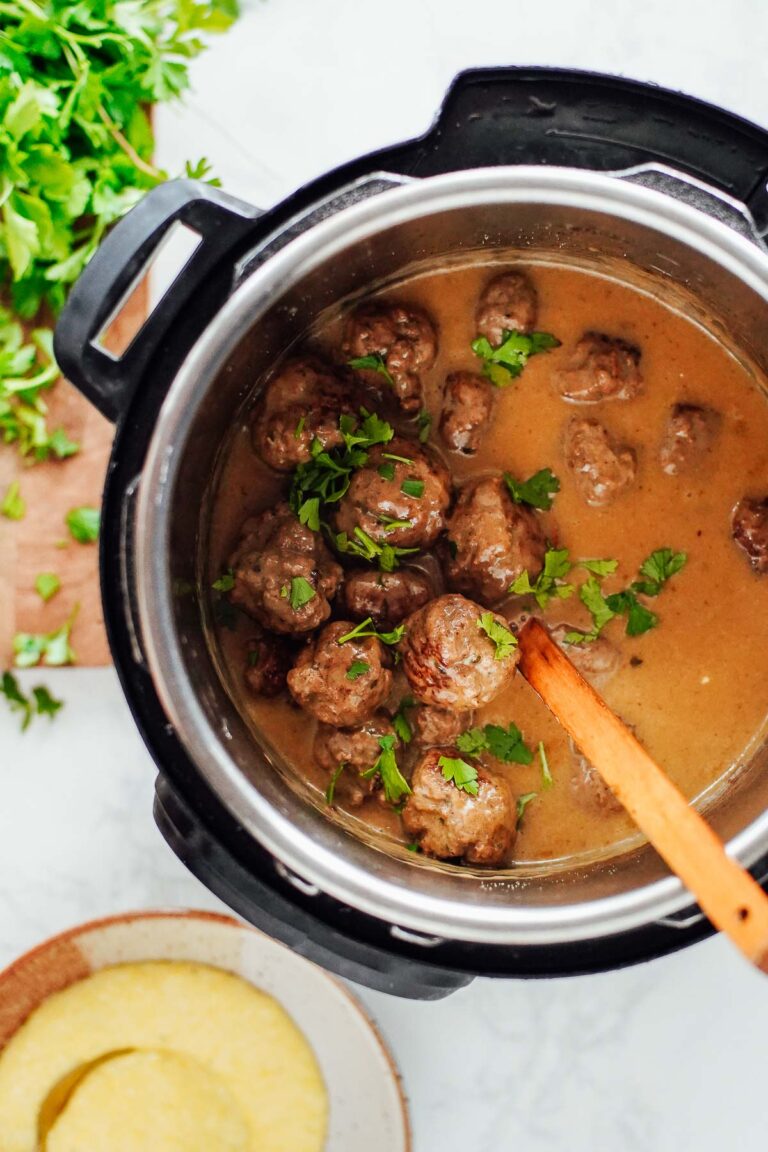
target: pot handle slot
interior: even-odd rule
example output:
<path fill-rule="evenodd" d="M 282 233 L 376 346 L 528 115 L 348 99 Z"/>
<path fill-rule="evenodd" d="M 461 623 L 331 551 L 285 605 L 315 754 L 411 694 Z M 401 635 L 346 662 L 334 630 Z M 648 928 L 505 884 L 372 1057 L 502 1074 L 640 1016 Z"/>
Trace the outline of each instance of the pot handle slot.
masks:
<path fill-rule="evenodd" d="M 239 247 L 252 231 L 261 211 L 207 184 L 190 180 L 175 180 L 152 189 L 108 234 L 72 289 L 55 329 L 54 353 L 64 375 L 113 423 L 121 416 L 134 389 L 173 319 L 218 263 Z M 110 327 L 148 271 L 160 249 L 180 224 L 199 238 L 194 249 L 130 343 L 120 354 L 113 354 L 100 345 L 101 335 Z"/>

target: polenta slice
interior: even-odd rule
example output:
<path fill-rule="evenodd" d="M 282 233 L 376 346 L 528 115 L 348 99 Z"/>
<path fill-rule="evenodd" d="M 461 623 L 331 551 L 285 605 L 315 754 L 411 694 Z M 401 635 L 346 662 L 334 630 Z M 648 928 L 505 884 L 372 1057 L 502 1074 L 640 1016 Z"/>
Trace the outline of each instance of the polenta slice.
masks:
<path fill-rule="evenodd" d="M 135 1051 L 105 1060 L 84 1076 L 50 1130 L 45 1143 L 45 1152 L 80 1152 L 84 1149 L 104 1149 L 110 1152 L 205 1152 L 248 1152 L 253 1147 L 245 1117 L 223 1080 L 188 1057 L 165 1051 Z"/>
<path fill-rule="evenodd" d="M 246 1124 L 248 1152 L 320 1152 L 324 1143 L 328 1108 L 325 1088 L 312 1049 L 286 1012 L 275 1000 L 232 974 L 205 965 L 159 961 L 108 967 L 50 997 L 33 1013 L 0 1054 L 0 1147 L 3 1152 L 38 1152 L 39 1117 L 45 1103 L 79 1070 L 116 1053 L 163 1051 L 191 1059 L 226 1086 Z M 85 1079 L 73 1091 L 70 1104 L 86 1085 Z"/>

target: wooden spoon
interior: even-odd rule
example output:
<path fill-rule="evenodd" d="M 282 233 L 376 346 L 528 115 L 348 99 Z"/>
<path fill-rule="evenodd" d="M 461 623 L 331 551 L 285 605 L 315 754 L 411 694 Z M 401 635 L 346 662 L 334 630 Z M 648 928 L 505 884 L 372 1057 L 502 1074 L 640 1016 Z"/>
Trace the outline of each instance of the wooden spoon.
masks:
<path fill-rule="evenodd" d="M 660 855 L 694 895 L 713 926 L 727 934 L 748 959 L 762 971 L 768 973 L 768 897 L 745 869 L 727 854 L 721 840 L 652 759 L 626 725 L 609 708 L 605 701 L 585 680 L 539 621 L 532 619 L 521 628 L 518 638 L 521 655 L 519 669 L 601 776 Z"/>

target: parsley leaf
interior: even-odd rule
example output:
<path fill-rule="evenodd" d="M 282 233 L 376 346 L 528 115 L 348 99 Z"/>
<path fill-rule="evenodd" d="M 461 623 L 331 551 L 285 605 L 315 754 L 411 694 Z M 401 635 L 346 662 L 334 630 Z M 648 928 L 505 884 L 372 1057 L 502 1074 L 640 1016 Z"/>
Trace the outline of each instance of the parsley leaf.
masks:
<path fill-rule="evenodd" d="M 413 730 L 407 716 L 407 710 L 415 706 L 415 699 L 409 695 L 401 699 L 397 711 L 392 718 L 392 725 L 398 737 L 403 744 L 409 744 L 413 738 Z"/>
<path fill-rule="evenodd" d="M 212 584 L 212 588 L 219 592 L 226 592 L 230 591 L 234 588 L 235 582 L 234 575 L 231 568 L 224 573 Z"/>
<path fill-rule="evenodd" d="M 290 587 L 286 586 L 281 590 L 281 595 L 285 598 L 289 599 L 291 607 L 293 611 L 298 611 L 316 596 L 316 592 L 312 585 L 303 577 L 291 577 Z"/>
<path fill-rule="evenodd" d="M 100 520 L 100 511 L 96 508 L 85 506 L 72 509 L 66 514 L 65 521 L 72 537 L 82 544 L 95 542 L 99 538 Z"/>
<path fill-rule="evenodd" d="M 372 354 L 365 356 L 351 359 L 347 361 L 348 366 L 356 370 L 364 370 L 375 371 L 384 377 L 390 385 L 394 385 L 393 379 L 386 365 L 384 358 L 378 354 Z"/>
<path fill-rule="evenodd" d="M 659 619 L 657 615 L 642 605 L 633 591 L 629 589 L 605 597 L 606 605 L 614 615 L 627 615 L 626 635 L 637 636 L 657 626 Z"/>
<path fill-rule="evenodd" d="M 35 715 L 47 715 L 52 718 L 63 706 L 63 702 L 55 699 L 45 686 L 34 687 L 30 696 L 25 695 L 16 679 L 11 672 L 5 670 L 0 678 L 0 695 L 4 697 L 12 711 L 21 713 L 21 725 L 22 731 L 26 730 Z"/>
<path fill-rule="evenodd" d="M 418 552 L 418 548 L 405 548 L 375 541 L 358 526 L 354 531 L 354 538 L 350 539 L 345 532 L 336 534 L 334 542 L 338 552 L 356 555 L 368 561 L 378 560 L 379 567 L 383 571 L 390 572 L 399 566 L 400 557 Z M 406 522 L 393 522 L 388 526 L 390 531 Z M 409 521 L 406 526 L 411 526 Z"/>
<path fill-rule="evenodd" d="M 9 486 L 0 507 L 0 513 L 8 519 L 17 521 L 23 519 L 26 513 L 26 504 L 20 493 L 20 485 L 18 480 L 14 480 Z"/>
<path fill-rule="evenodd" d="M 26 668 L 39 664 L 41 661 L 48 666 L 63 666 L 75 663 L 76 658 L 70 644 L 71 629 L 79 609 L 78 604 L 70 616 L 60 628 L 48 634 L 17 633 L 13 640 L 14 662 L 17 668 Z"/>
<path fill-rule="evenodd" d="M 406 478 L 401 485 L 401 492 L 405 495 L 412 498 L 419 499 L 423 496 L 425 485 L 424 481 L 413 478 Z"/>
<path fill-rule="evenodd" d="M 429 439 L 433 418 L 429 412 L 425 409 L 420 412 L 418 416 L 418 438 L 420 443 L 425 444 Z"/>
<path fill-rule="evenodd" d="M 614 573 L 618 565 L 618 561 L 614 559 L 582 559 L 577 562 L 577 566 L 581 567 L 601 578 Z"/>
<path fill-rule="evenodd" d="M 325 793 L 325 799 L 328 806 L 333 806 L 335 794 L 335 790 L 339 779 L 344 770 L 347 766 L 345 762 L 341 762 L 335 770 L 332 776 Z"/>
<path fill-rule="evenodd" d="M 549 790 L 554 784 L 554 779 L 551 772 L 547 756 L 543 742 L 539 740 L 538 747 L 538 753 L 541 766 L 542 780 L 542 790 Z"/>
<path fill-rule="evenodd" d="M 393 645 L 399 643 L 405 633 L 405 626 L 401 624 L 389 632 L 381 632 L 372 627 L 372 617 L 367 617 L 348 633 L 338 639 L 337 644 L 342 645 L 352 639 L 367 637 L 374 637 L 388 645 Z"/>
<path fill-rule="evenodd" d="M 390 481 L 394 480 L 395 474 L 395 465 L 390 461 L 384 461 L 378 468 L 378 474 L 384 479 Z"/>
<path fill-rule="evenodd" d="M 479 337 L 471 342 L 472 351 L 483 361 L 483 373 L 497 387 L 503 388 L 509 385 L 515 378 L 519 377 L 531 356 L 559 346 L 561 342 L 549 333 L 537 332 L 526 334 L 514 330 L 510 331 L 505 330 L 502 335 L 502 343 L 496 348 L 484 337 Z"/>
<path fill-rule="evenodd" d="M 516 828 L 519 829 L 522 824 L 526 810 L 529 804 L 537 797 L 538 793 L 534 792 L 530 792 L 522 795 L 517 798 L 516 813 Z"/>
<path fill-rule="evenodd" d="M 35 590 L 43 601 L 47 602 L 59 591 L 61 584 L 59 577 L 54 573 L 41 573 L 36 576 L 35 583 Z"/>
<path fill-rule="evenodd" d="M 381 751 L 379 756 L 373 766 L 360 775 L 365 779 L 369 779 L 378 774 L 381 779 L 387 801 L 393 804 L 398 804 L 402 797 L 411 794 L 411 788 L 399 770 L 394 749 L 395 741 L 395 736 L 383 736 L 378 741 Z"/>
<path fill-rule="evenodd" d="M 675 552 L 668 548 L 663 548 L 653 552 L 642 564 L 638 574 L 645 579 L 633 583 L 632 589 L 647 596 L 654 597 L 658 595 L 667 581 L 684 567 L 687 561 L 687 554 L 683 552 Z"/>
<path fill-rule="evenodd" d="M 346 673 L 346 680 L 355 681 L 370 670 L 370 666 L 367 662 L 355 660 L 351 664 Z"/>
<path fill-rule="evenodd" d="M 554 496 L 560 489 L 560 481 L 548 467 L 537 472 L 526 481 L 516 481 L 509 472 L 504 472 L 504 479 L 511 496 L 516 503 L 525 503 L 537 509 L 548 510 L 552 507 Z"/>
<path fill-rule="evenodd" d="M 545 554 L 543 569 L 532 584 L 528 571 L 524 570 L 510 586 L 509 592 L 519 595 L 533 595 L 541 609 L 545 609 L 552 598 L 566 598 L 573 595 L 574 586 L 563 582 L 572 568 L 567 549 L 556 549 L 548 548 Z"/>
<path fill-rule="evenodd" d="M 477 768 L 460 758 L 451 758 L 441 754 L 438 760 L 438 765 L 446 781 L 454 784 L 457 789 L 462 790 L 471 795 L 477 796 L 479 788 Z"/>
<path fill-rule="evenodd" d="M 517 639 L 507 627 L 497 620 L 492 612 L 484 612 L 477 621 L 478 628 L 485 633 L 495 646 L 494 659 L 501 660 L 509 657 L 517 645 Z"/>
<path fill-rule="evenodd" d="M 457 748 L 466 754 L 475 757 L 487 751 L 497 759 L 505 763 L 530 764 L 533 758 L 532 750 L 525 744 L 522 733 L 514 723 L 510 723 L 507 729 L 499 725 L 489 724 L 482 727 L 474 727 L 459 735 L 456 741 Z"/>

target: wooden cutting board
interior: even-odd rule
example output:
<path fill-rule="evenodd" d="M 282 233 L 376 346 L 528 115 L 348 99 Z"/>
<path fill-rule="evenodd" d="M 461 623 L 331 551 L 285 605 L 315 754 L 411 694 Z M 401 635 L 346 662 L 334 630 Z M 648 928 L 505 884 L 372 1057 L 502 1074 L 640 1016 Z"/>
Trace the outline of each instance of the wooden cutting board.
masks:
<path fill-rule="evenodd" d="M 30 463 L 21 459 L 13 446 L 0 445 L 0 494 L 4 494 L 9 483 L 17 478 L 27 507 L 25 519 L 14 522 L 0 516 L 0 670 L 11 666 L 13 637 L 16 632 L 48 633 L 60 627 L 78 603 L 80 608 L 70 638 L 79 666 L 101 666 L 111 663 L 101 608 L 98 572 L 98 544 L 79 544 L 70 537 L 64 518 L 70 509 L 86 505 L 99 507 L 114 428 L 70 384 L 62 379 L 48 394 L 49 427 L 63 426 L 69 437 L 82 445 L 79 454 L 66 460 Z M 128 302 L 111 329 L 107 345 L 125 348 L 147 315 L 146 281 Z M 35 578 L 41 572 L 57 573 L 62 589 L 45 605 L 34 589 Z"/>

